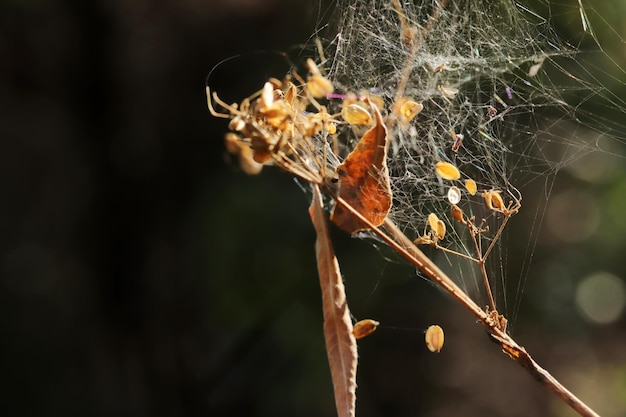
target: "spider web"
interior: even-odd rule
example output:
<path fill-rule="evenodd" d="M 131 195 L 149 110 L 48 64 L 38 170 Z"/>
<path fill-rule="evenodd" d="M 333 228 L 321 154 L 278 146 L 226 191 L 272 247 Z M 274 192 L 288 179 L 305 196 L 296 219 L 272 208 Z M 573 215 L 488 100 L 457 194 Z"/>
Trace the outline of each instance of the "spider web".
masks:
<path fill-rule="evenodd" d="M 544 202 L 525 210 L 536 210 L 519 279 L 513 285 L 506 281 L 506 235 L 500 240 L 490 258 L 490 278 L 500 294 L 503 310 L 515 317 L 554 176 L 560 169 L 593 151 L 600 150 L 605 137 L 621 141 L 620 128 L 597 116 L 611 111 L 624 112 L 626 102 L 597 80 L 608 76 L 622 88 L 624 71 L 602 49 L 589 19 L 593 9 L 585 9 L 580 1 L 571 3 L 535 2 L 533 7 L 509 0 L 484 2 L 468 1 L 418 1 L 400 2 L 389 0 L 350 1 L 339 0 L 337 24 L 322 66 L 337 89 L 347 93 L 376 95 L 382 97 L 388 109 L 400 93 L 424 105 L 424 109 L 407 127 L 396 125 L 392 131 L 389 164 L 394 201 L 390 217 L 413 239 L 424 232 L 429 214 L 434 213 L 447 224 L 447 235 L 440 245 L 468 256 L 475 256 L 476 252 L 466 227 L 452 220 L 447 193 L 452 185 L 463 193 L 459 205 L 466 215 L 485 220 L 484 247 L 488 246 L 503 218 L 486 209 L 480 190 L 500 190 L 506 204 L 524 199 L 524 190 L 535 180 L 543 181 Z M 444 260 L 452 277 L 457 277 L 470 294 L 481 296 L 480 277 L 476 270 L 455 256 L 445 255 Z M 580 32 L 576 42 L 567 42 L 551 28 L 555 17 L 580 20 Z M 450 162 L 461 170 L 462 179 L 454 182 L 444 180 L 435 174 L 434 167 L 438 161 Z M 358 132 L 345 127 L 341 138 L 348 150 L 358 138 Z M 479 194 L 472 196 L 463 187 L 463 179 L 472 179 L 478 184 Z M 594 63 L 598 55 L 610 63 L 614 72 Z M 587 60 L 581 50 L 584 42 L 595 49 Z M 417 33 L 411 41 L 407 41 L 407 27 Z M 463 140 L 457 150 L 452 147 L 460 134 Z M 340 104 L 330 101 L 329 108 L 339 111 Z M 512 294 L 506 294 L 506 286 L 514 286 Z M 512 306 L 506 306 L 508 297 L 512 298 Z"/>

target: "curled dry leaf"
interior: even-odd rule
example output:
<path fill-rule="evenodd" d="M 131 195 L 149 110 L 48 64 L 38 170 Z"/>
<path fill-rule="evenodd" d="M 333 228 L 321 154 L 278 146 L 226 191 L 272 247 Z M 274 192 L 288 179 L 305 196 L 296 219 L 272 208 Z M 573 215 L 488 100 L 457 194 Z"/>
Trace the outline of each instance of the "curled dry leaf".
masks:
<path fill-rule="evenodd" d="M 338 417 L 355 417 L 356 390 L 357 348 L 352 323 L 337 259 L 334 252 L 330 238 L 320 190 L 317 185 L 313 185 L 313 200 L 309 209 L 309 213 L 317 235 L 316 246 L 316 256 L 321 289 L 324 320 L 324 332 L 327 352 L 330 368 Z"/>
<path fill-rule="evenodd" d="M 391 208 L 392 198 L 388 168 L 386 162 L 388 145 L 387 130 L 379 110 L 369 99 L 365 97 L 365 101 L 373 111 L 377 123 L 364 134 L 354 150 L 347 156 L 344 162 L 337 167 L 338 181 L 337 196 L 357 211 L 376 227 L 382 224 Z M 337 225 L 349 233 L 354 233 L 369 227 L 357 218 L 338 201 L 331 215 L 331 220 Z"/>

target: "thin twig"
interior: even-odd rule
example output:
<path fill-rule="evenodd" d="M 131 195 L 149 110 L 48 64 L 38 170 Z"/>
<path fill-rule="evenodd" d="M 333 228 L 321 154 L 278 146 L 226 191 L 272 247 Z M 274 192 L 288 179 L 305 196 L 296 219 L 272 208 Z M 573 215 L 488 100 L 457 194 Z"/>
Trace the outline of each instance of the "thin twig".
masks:
<path fill-rule="evenodd" d="M 437 249 L 455 256 L 464 259 L 468 261 L 473 262 L 478 264 L 480 261 L 477 259 L 473 257 L 451 249 L 441 246 L 438 243 L 433 246 Z"/>
<path fill-rule="evenodd" d="M 483 258 L 486 259 L 494 248 L 496 243 L 500 237 L 510 217 L 509 213 L 508 215 L 505 215 L 504 219 L 498 230 L 493 238 L 491 243 L 484 255 Z"/>
<path fill-rule="evenodd" d="M 477 230 L 473 223 L 468 223 L 470 230 L 470 234 L 474 243 L 475 248 L 477 256 L 477 262 L 480 268 L 481 273 L 486 291 L 489 299 L 490 305 L 492 311 L 497 311 L 496 307 L 488 276 L 486 269 L 486 259 L 488 255 L 483 255 L 482 250 L 482 231 L 479 227 Z M 496 239 L 493 239 L 492 243 L 496 242 Z"/>
<path fill-rule="evenodd" d="M 489 280 L 486 268 L 486 259 L 481 257 L 482 258 L 479 262 L 481 273 L 483 278 L 483 282 L 489 299 L 490 306 L 492 311 L 496 311 L 497 309 L 495 303 L 495 301 Z"/>
<path fill-rule="evenodd" d="M 486 261 L 495 246 L 496 243 L 500 237 L 511 215 L 506 215 L 504 219 L 497 232 L 493 238 L 490 245 L 483 255 L 481 252 L 482 248 L 480 249 L 478 254 L 479 258 L 479 263 L 484 282 L 488 295 L 491 307 L 494 312 L 496 307 L 488 276 L 486 269 Z M 479 239 L 481 237 L 479 234 Z"/>

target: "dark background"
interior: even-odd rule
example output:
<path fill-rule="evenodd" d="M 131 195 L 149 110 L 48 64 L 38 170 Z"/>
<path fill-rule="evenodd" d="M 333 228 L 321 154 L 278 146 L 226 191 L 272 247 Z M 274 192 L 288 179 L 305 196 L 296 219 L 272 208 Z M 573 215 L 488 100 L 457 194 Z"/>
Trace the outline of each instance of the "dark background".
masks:
<path fill-rule="evenodd" d="M 268 168 L 260 177 L 246 177 L 225 153 L 222 141 L 227 123 L 207 115 L 204 87 L 205 77 L 220 60 L 242 54 L 214 70 L 211 83 L 227 101 L 235 101 L 255 91 L 267 77 L 284 74 L 290 60 L 282 52 L 297 52 L 333 10 L 332 4 L 289 0 L 77 1 L 0 1 L 0 208 L 0 414 L 36 416 L 331 416 L 335 413 L 321 327 L 320 297 L 313 251 L 314 234 L 307 215 L 308 198 L 289 176 Z M 562 405 L 497 350 L 471 316 L 401 262 L 389 261 L 369 241 L 353 240 L 336 231 L 335 241 L 354 317 L 379 319 L 384 325 L 375 335 L 360 342 L 358 416 L 572 415 Z M 540 236 L 513 335 L 548 369 L 605 416 L 622 416 L 626 409 L 626 324 L 623 317 L 607 325 L 594 325 L 579 315 L 574 299 L 576 285 L 585 275 L 602 269 L 624 279 L 626 180 L 623 160 L 605 155 L 585 159 L 561 176 L 553 195 L 575 189 L 591 199 L 595 225 L 583 239 L 563 239 L 550 227 Z M 423 345 L 423 329 L 436 322 L 446 330 L 446 345 L 440 355 L 430 354 Z M 623 38 L 624 7 L 617 0 L 595 6 Z M 554 16 L 565 35 L 579 29 L 580 22 Z M 618 63 L 625 63 L 624 43 L 605 44 Z M 531 227 L 534 209 L 511 225 L 513 232 Z M 624 78 L 605 82 L 618 97 L 624 98 Z M 522 256 L 525 243 L 512 240 L 510 257 Z M 575 224 L 585 223 L 588 212 L 567 211 Z M 601 168 L 603 173 L 592 180 L 580 174 Z M 622 153 L 617 140 L 610 151 Z"/>

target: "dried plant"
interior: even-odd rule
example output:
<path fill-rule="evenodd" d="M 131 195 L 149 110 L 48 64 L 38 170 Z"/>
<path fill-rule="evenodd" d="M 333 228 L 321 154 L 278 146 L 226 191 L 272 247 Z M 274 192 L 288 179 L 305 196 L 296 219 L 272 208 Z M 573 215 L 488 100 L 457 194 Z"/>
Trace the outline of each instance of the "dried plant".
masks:
<path fill-rule="evenodd" d="M 488 264 L 510 219 L 522 209 L 522 196 L 512 181 L 524 181 L 533 170 L 553 170 L 593 148 L 564 137 L 558 139 L 565 156 L 558 161 L 540 160 L 544 150 L 538 133 L 525 130 L 514 145 L 508 136 L 519 115 L 545 107 L 567 107 L 553 90 L 528 81 L 540 75 L 545 62 L 570 53 L 566 47 L 555 48 L 549 30 L 537 22 L 532 26 L 522 12 L 534 16 L 529 10 L 505 1 L 487 5 L 443 0 L 410 5 L 393 0 L 347 5 L 338 36 L 328 45 L 329 59 L 320 44 L 318 60 L 307 59 L 305 76 L 294 70 L 280 79 L 270 78 L 259 91 L 237 104 L 224 103 L 207 85 L 208 107 L 213 116 L 228 119 L 231 132 L 226 135 L 227 150 L 238 156 L 243 171 L 257 175 L 264 166 L 273 165 L 309 183 L 313 196 L 309 213 L 317 234 L 316 255 L 322 292 L 326 345 L 333 381 L 338 416 L 355 416 L 357 351 L 356 340 L 373 332 L 379 323 L 365 319 L 353 327 L 339 268 L 329 236 L 325 206 L 330 208 L 329 219 L 346 232 L 375 235 L 463 305 L 484 327 L 503 352 L 584 417 L 598 415 L 534 361 L 528 352 L 507 333 L 507 318 L 499 311 Z M 484 308 L 419 249 L 419 245 L 430 246 L 459 261 L 475 264 L 489 303 Z M 439 351 L 443 342 L 443 329 L 432 325 L 425 337 L 430 351 Z M 499 42 L 489 42 L 490 36 L 509 36 L 507 55 L 497 50 Z M 545 38 L 531 41 L 518 38 L 540 30 Z M 485 16 L 498 15 L 498 27 Z M 448 35 L 454 42 L 436 44 Z M 512 154 L 517 164 L 509 163 Z"/>

